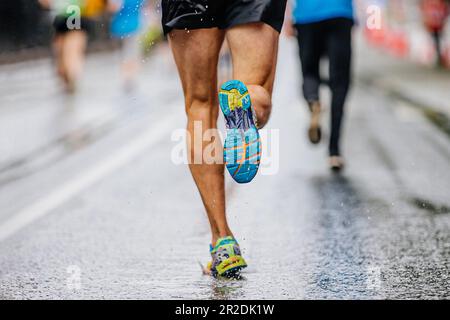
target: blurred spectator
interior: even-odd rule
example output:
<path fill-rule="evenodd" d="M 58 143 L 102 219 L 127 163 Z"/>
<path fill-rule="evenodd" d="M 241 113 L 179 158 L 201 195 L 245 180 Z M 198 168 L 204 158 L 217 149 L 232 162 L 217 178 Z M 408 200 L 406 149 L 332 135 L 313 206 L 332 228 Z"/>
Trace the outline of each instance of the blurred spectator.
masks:
<path fill-rule="evenodd" d="M 422 16 L 423 22 L 428 31 L 432 34 L 434 40 L 436 52 L 437 62 L 438 66 L 442 66 L 443 64 L 441 45 L 441 38 L 442 32 L 445 26 L 446 20 L 449 14 L 449 5 L 448 1 L 444 0 L 422 0 L 421 3 Z"/>

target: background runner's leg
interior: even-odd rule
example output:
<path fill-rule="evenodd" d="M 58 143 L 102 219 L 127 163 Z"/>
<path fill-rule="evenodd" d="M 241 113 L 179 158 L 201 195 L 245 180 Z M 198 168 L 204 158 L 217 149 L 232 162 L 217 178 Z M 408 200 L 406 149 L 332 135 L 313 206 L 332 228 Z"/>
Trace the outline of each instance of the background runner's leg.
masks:
<path fill-rule="evenodd" d="M 353 22 L 348 19 L 337 19 L 330 24 L 326 40 L 329 60 L 330 88 L 332 92 L 331 115 L 331 133 L 329 149 L 330 156 L 336 156 L 340 155 L 340 150 L 339 146 L 340 142 L 341 127 L 344 111 L 344 107 L 350 84 L 351 76 L 351 69 L 352 37 L 351 33 Z"/>
<path fill-rule="evenodd" d="M 299 51 L 302 69 L 303 83 L 302 87 L 305 100 L 310 103 L 315 102 L 320 100 L 319 91 L 321 79 L 320 78 L 320 60 L 324 52 L 324 36 L 321 30 L 323 29 L 320 23 L 312 23 L 308 24 L 296 25 L 297 33 L 297 38 L 299 46 Z"/>
<path fill-rule="evenodd" d="M 82 71 L 85 57 L 85 53 L 87 44 L 87 32 L 80 30 L 70 31 L 65 34 L 64 39 L 62 46 L 62 62 L 64 66 L 65 74 L 68 87 L 69 91 L 73 91 L 76 81 L 80 78 Z"/>
<path fill-rule="evenodd" d="M 271 111 L 272 103 L 271 98 L 275 74 L 277 58 L 279 33 L 271 27 L 263 23 L 253 23 L 251 24 L 239 25 L 229 29 L 226 33 L 227 41 L 231 51 L 233 64 L 233 78 L 242 81 L 247 87 L 249 91 L 253 106 L 256 112 L 258 121 L 258 127 L 262 128 L 268 121 Z"/>
<path fill-rule="evenodd" d="M 190 169 L 201 195 L 210 222 L 212 233 L 212 244 L 220 237 L 232 235 L 227 223 L 225 212 L 224 169 L 223 164 L 208 164 L 204 162 L 210 160 L 204 158 L 203 153 L 207 147 L 214 146 L 216 159 L 222 159 L 223 153 L 221 139 L 209 139 L 202 144 L 200 148 L 194 148 L 194 128 L 196 122 L 201 125 L 203 134 L 207 129 L 217 129 L 218 105 L 217 78 L 217 67 L 219 54 L 224 38 L 224 32 L 216 28 L 185 31 L 181 30 L 174 30 L 169 35 L 169 39 L 173 53 L 179 72 L 185 97 L 185 104 L 188 121 L 187 127 L 192 140 L 188 142 Z M 202 163 L 194 163 L 196 159 L 200 159 Z"/>

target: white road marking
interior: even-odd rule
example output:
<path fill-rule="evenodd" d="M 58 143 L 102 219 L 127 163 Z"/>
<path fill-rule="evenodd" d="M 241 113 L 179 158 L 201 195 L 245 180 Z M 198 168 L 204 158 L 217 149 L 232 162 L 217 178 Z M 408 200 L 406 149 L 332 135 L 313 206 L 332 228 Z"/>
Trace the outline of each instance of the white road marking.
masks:
<path fill-rule="evenodd" d="M 0 226 L 0 241 L 4 240 L 29 224 L 42 217 L 72 198 L 82 191 L 89 187 L 111 173 L 133 160 L 151 146 L 159 141 L 166 135 L 169 140 L 170 136 L 170 130 L 174 125 L 176 118 L 171 117 L 167 119 L 159 122 L 130 143 L 110 155 L 73 179 L 65 183 L 48 194 L 12 216 L 12 217 Z"/>

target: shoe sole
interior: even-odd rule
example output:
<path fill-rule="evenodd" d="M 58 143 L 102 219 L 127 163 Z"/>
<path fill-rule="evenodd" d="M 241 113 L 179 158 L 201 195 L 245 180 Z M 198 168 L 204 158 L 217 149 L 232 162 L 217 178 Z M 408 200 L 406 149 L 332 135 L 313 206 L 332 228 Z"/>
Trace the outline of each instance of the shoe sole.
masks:
<path fill-rule="evenodd" d="M 343 171 L 343 166 L 332 166 L 331 165 L 330 170 L 335 173 L 341 173 L 339 172 Z"/>
<path fill-rule="evenodd" d="M 237 80 L 233 80 L 227 82 L 222 85 L 219 93 L 219 104 L 226 120 L 227 130 L 227 135 L 224 145 L 224 160 L 228 171 L 234 180 L 238 183 L 249 183 L 256 175 L 259 168 L 261 157 L 261 145 L 260 136 L 253 117 L 253 111 L 248 90 L 242 82 Z"/>
<path fill-rule="evenodd" d="M 236 278 L 240 276 L 240 271 L 245 268 L 247 267 L 247 265 L 245 261 L 242 257 L 243 256 L 235 256 L 228 259 L 224 260 L 221 264 L 216 267 L 217 271 L 213 276 L 218 277 L 232 278 Z"/>

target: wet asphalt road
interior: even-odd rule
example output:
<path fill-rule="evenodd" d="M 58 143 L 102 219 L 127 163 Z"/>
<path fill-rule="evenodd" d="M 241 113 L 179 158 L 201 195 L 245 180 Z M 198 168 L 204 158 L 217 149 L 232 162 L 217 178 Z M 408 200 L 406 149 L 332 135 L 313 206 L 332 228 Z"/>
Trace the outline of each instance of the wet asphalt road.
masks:
<path fill-rule="evenodd" d="M 0 67 L 0 297 L 4 299 L 109 299 L 295 299 L 450 298 L 450 140 L 412 107 L 355 81 L 348 107 L 344 149 L 348 164 L 343 175 L 333 175 L 327 170 L 326 144 L 314 148 L 306 142 L 307 111 L 300 97 L 295 43 L 282 41 L 273 115 L 266 132 L 280 143 L 266 152 L 263 172 L 250 185 L 238 186 L 227 176 L 228 216 L 250 266 L 239 281 L 214 280 L 201 274 L 197 261 L 206 262 L 208 258 L 208 227 L 197 191 L 186 167 L 172 162 L 173 150 L 179 143 L 171 139 L 174 129 L 184 128 L 183 103 L 174 67 L 166 49 L 160 48 L 145 64 L 139 88 L 132 94 L 123 94 L 119 89 L 116 54 L 93 55 L 89 58 L 85 80 L 77 96 L 69 99 L 62 95 L 52 75 L 49 60 Z M 367 77 L 372 63 L 360 56 L 355 73 Z"/>

